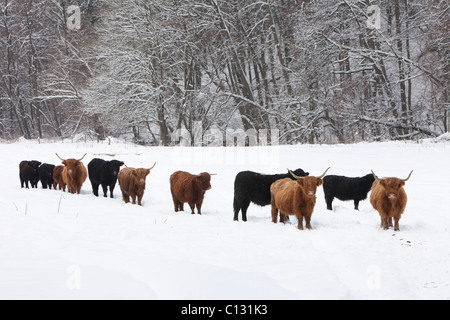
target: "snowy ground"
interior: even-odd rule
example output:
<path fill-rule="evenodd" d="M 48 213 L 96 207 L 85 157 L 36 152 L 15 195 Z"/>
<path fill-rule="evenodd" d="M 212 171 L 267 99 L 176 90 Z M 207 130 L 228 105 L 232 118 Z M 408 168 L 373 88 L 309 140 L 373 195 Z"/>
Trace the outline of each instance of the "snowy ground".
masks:
<path fill-rule="evenodd" d="M 355 299 L 450 299 L 450 247 L 449 176 L 450 142 L 390 143 L 326 146 L 293 146 L 265 148 L 146 148 L 123 143 L 101 144 L 90 142 L 43 143 L 21 141 L 11 144 L 0 144 L 0 299 Z M 298 231 L 294 219 L 290 225 L 271 224 L 270 207 L 261 208 L 250 206 L 248 223 L 232 221 L 233 182 L 237 172 L 248 169 L 268 173 L 276 173 L 300 167 L 314 175 L 320 175 L 330 165 L 330 174 L 361 176 L 373 170 L 380 176 L 397 176 L 405 178 L 413 168 L 414 174 L 405 189 L 409 197 L 407 209 L 400 222 L 401 232 L 380 230 L 380 218 L 367 201 L 360 204 L 360 212 L 353 211 L 353 203 L 335 200 L 335 212 L 327 212 L 321 186 L 312 220 L 313 231 Z M 112 159 L 111 155 L 134 167 L 149 167 L 158 162 L 148 179 L 143 207 L 123 203 L 117 186 L 114 199 L 94 198 L 89 181 L 84 184 L 81 196 L 51 190 L 21 190 L 18 174 L 20 160 L 37 160 L 59 165 L 55 152 L 66 158 L 80 157 L 86 152 L 85 164 L 95 157 Z M 181 169 L 195 173 L 206 171 L 219 174 L 212 179 L 213 189 L 207 192 L 202 216 L 174 212 L 169 187 L 169 174 Z"/>

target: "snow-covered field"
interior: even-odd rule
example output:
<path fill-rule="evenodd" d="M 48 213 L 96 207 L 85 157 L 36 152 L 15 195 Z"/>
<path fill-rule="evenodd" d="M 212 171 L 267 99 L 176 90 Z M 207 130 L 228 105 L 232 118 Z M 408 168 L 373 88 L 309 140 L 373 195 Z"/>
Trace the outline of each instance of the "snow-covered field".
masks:
<path fill-rule="evenodd" d="M 100 144 L 93 142 L 53 142 L 20 141 L 10 144 L 0 143 L 0 299 L 450 299 L 450 214 L 449 205 L 450 177 L 450 142 L 405 143 L 401 142 L 327 146 L 292 146 L 245 148 L 151 148 L 122 143 Z M 405 178 L 413 168 L 415 172 L 405 188 L 409 198 L 407 209 L 400 222 L 400 232 L 381 230 L 379 217 L 368 201 L 360 203 L 360 212 L 353 211 L 353 202 L 334 201 L 335 212 L 327 211 L 321 186 L 312 220 L 313 231 L 297 231 L 295 218 L 285 225 L 271 223 L 270 207 L 259 208 L 251 204 L 248 223 L 233 221 L 232 203 L 234 178 L 239 171 L 250 169 L 266 173 L 277 173 L 300 167 L 314 175 L 320 175 L 330 165 L 330 174 L 361 176 L 373 169 L 377 175 Z M 123 160 L 129 167 L 151 167 L 156 160 L 157 165 L 148 178 L 143 207 L 122 203 L 118 185 L 113 199 L 93 197 L 89 180 L 84 184 L 81 196 L 51 190 L 26 190 L 20 188 L 18 165 L 21 160 L 35 160 L 55 164 L 60 164 L 55 152 L 65 158 L 80 158 L 86 152 L 85 164 L 95 157 Z M 202 216 L 174 212 L 169 187 L 169 177 L 176 169 L 199 173 L 205 171 L 218 174 L 212 178 L 212 189 L 206 193 Z"/>

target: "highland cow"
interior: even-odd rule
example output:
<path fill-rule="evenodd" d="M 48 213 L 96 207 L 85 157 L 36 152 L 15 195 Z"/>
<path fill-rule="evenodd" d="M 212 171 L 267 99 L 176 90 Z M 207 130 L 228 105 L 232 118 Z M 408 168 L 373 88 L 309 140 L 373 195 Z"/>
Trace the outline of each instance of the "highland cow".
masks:
<path fill-rule="evenodd" d="M 42 164 L 39 168 L 39 176 L 43 189 L 49 189 L 51 190 L 54 183 L 54 177 L 53 179 L 54 170 L 55 166 L 50 164 Z"/>
<path fill-rule="evenodd" d="M 110 193 L 110 197 L 114 198 L 113 194 L 117 181 L 118 175 L 120 171 L 120 167 L 124 165 L 124 162 L 118 161 L 117 160 L 107 161 L 100 159 L 93 159 L 88 165 L 89 178 L 91 182 L 94 195 L 98 197 L 99 195 L 99 186 L 101 185 L 103 190 L 104 198 L 108 197 L 108 186 Z"/>
<path fill-rule="evenodd" d="M 198 214 L 201 215 L 201 210 L 204 199 L 205 192 L 211 189 L 211 185 L 210 183 L 212 174 L 206 173 L 202 173 L 198 175 L 193 175 L 189 173 L 181 171 L 178 171 L 171 175 L 170 180 L 170 188 L 174 204 L 175 212 L 184 211 L 184 203 L 188 203 L 191 209 L 191 213 L 195 215 L 195 207 L 197 207 Z"/>
<path fill-rule="evenodd" d="M 278 214 L 280 210 L 280 222 L 285 223 L 285 217 L 289 215 L 295 215 L 298 220 L 298 229 L 303 230 L 303 219 L 306 219 L 306 229 L 312 229 L 311 222 L 311 218 L 316 202 L 316 195 L 317 187 L 323 184 L 322 178 L 324 177 L 330 168 L 328 168 L 324 174 L 318 177 L 309 176 L 305 177 L 298 176 L 291 172 L 291 175 L 298 180 L 294 181 L 288 178 L 277 181 L 271 185 L 272 222 L 277 224 Z"/>
<path fill-rule="evenodd" d="M 240 172 L 236 177 L 234 185 L 234 200 L 233 204 L 234 212 L 234 222 L 239 220 L 238 216 L 240 211 L 242 210 L 242 220 L 247 222 L 247 211 L 250 204 L 252 202 L 257 205 L 264 206 L 271 204 L 271 196 L 270 187 L 275 181 L 287 178 L 294 179 L 289 172 L 285 174 L 266 175 L 250 171 L 243 172 Z M 298 176 L 308 176 L 309 174 L 301 169 L 297 169 L 293 173 Z"/>
<path fill-rule="evenodd" d="M 379 213 L 381 220 L 381 227 L 386 230 L 393 226 L 393 219 L 395 222 L 394 231 L 400 231 L 399 225 L 399 221 L 406 207 L 407 201 L 407 196 L 404 188 L 405 184 L 410 178 L 413 172 L 413 170 L 406 179 L 390 178 L 378 178 L 372 170 L 375 181 L 373 185 L 370 200 L 373 207 Z"/>
<path fill-rule="evenodd" d="M 88 175 L 87 170 L 83 163 L 81 162 L 87 154 L 85 154 L 82 158 L 77 160 L 75 159 L 63 159 L 57 154 L 56 154 L 60 160 L 62 160 L 63 165 L 65 166 L 62 173 L 63 180 L 65 185 L 67 185 L 69 193 L 76 194 L 80 194 L 83 183 L 86 181 Z"/>
<path fill-rule="evenodd" d="M 133 204 L 136 204 L 136 199 L 139 206 L 142 206 L 142 201 L 144 194 L 146 186 L 146 179 L 152 169 L 156 166 L 156 162 L 153 167 L 149 169 L 145 169 L 125 168 L 120 171 L 118 178 L 119 183 L 122 193 L 122 198 L 125 203 L 129 203 L 131 198 Z"/>
<path fill-rule="evenodd" d="M 21 188 L 25 187 L 29 190 L 29 184 L 31 184 L 31 188 L 36 188 L 38 187 L 39 177 L 39 167 L 42 163 L 38 161 L 22 161 L 19 166 L 19 175 L 21 183 Z"/>
<path fill-rule="evenodd" d="M 334 198 L 344 201 L 348 201 L 353 200 L 355 210 L 359 210 L 359 202 L 367 199 L 368 194 L 372 187 L 372 185 L 375 180 L 372 174 L 370 174 L 363 177 L 357 178 L 352 178 L 341 176 L 330 175 L 323 178 L 323 188 L 328 211 L 329 210 L 333 210 L 332 205 Z"/>

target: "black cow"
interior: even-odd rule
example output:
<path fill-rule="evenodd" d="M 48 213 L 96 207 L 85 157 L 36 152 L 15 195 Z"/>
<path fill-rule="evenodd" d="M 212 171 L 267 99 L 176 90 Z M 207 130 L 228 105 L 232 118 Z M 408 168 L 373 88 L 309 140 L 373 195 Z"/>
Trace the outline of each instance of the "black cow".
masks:
<path fill-rule="evenodd" d="M 99 195 L 99 186 L 102 185 L 104 197 L 107 197 L 108 187 L 110 188 L 110 197 L 113 198 L 113 192 L 117 182 L 117 178 L 120 171 L 120 167 L 124 165 L 124 162 L 118 161 L 117 160 L 107 161 L 100 159 L 93 159 L 88 165 L 89 178 L 91 182 L 94 195 L 98 197 Z"/>
<path fill-rule="evenodd" d="M 38 186 L 39 178 L 39 174 L 38 169 L 41 164 L 41 162 L 37 161 L 22 161 L 19 166 L 20 173 L 19 175 L 21 183 L 21 188 L 24 188 L 24 184 L 28 190 L 29 188 L 29 184 L 30 182 L 32 188 L 37 188 Z"/>
<path fill-rule="evenodd" d="M 367 176 L 356 178 L 352 178 L 341 176 L 336 176 L 332 175 L 324 177 L 323 182 L 324 180 L 323 187 L 328 210 L 332 210 L 332 203 L 335 197 L 340 200 L 345 201 L 354 200 L 355 210 L 359 210 L 359 201 L 366 200 L 369 192 L 375 179 L 372 174 L 365 175 Z"/>
<path fill-rule="evenodd" d="M 53 177 L 53 173 L 55 166 L 56 165 L 46 164 L 42 164 L 39 168 L 39 176 L 43 189 L 52 189 L 52 188 L 54 181 Z"/>
<path fill-rule="evenodd" d="M 266 206 L 271 204 L 271 198 L 270 187 L 275 181 L 286 178 L 294 179 L 289 172 L 285 174 L 267 175 L 249 171 L 241 172 L 236 176 L 234 191 L 234 201 L 233 205 L 234 209 L 234 221 L 238 221 L 239 210 L 242 210 L 242 220 L 247 222 L 247 210 L 251 202 L 260 206 Z M 298 176 L 307 176 L 310 174 L 298 168 L 294 173 Z"/>

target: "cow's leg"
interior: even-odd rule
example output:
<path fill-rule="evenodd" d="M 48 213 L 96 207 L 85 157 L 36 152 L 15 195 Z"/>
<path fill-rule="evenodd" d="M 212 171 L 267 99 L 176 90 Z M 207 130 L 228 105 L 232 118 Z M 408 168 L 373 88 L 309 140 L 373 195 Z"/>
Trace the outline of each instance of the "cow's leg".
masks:
<path fill-rule="evenodd" d="M 141 206 L 142 206 L 142 203 L 143 195 L 144 194 L 140 195 L 137 196 L 138 200 L 138 205 Z"/>
<path fill-rule="evenodd" d="M 126 193 L 122 191 L 122 196 L 123 200 L 125 203 L 129 203 L 130 201 L 129 195 Z"/>
<path fill-rule="evenodd" d="M 381 216 L 381 225 L 384 230 L 388 230 L 389 229 L 389 225 L 388 218 L 386 215 L 382 215 L 384 216 Z"/>
<path fill-rule="evenodd" d="M 297 216 L 298 222 L 298 229 L 300 230 L 304 230 L 303 225 L 303 216 L 304 215 L 300 214 L 295 215 Z M 308 225 L 308 219 L 307 221 L 307 227 Z"/>
<path fill-rule="evenodd" d="M 234 216 L 233 220 L 235 221 L 239 221 L 239 213 L 241 209 L 236 203 L 235 201 L 233 204 Z"/>
<path fill-rule="evenodd" d="M 104 197 L 107 198 L 108 196 L 108 185 L 103 183 L 102 182 L 102 186 Z"/>
<path fill-rule="evenodd" d="M 242 212 L 242 220 L 245 222 L 247 222 L 247 211 L 249 207 L 250 203 L 250 201 L 243 203 L 241 208 Z"/>
<path fill-rule="evenodd" d="M 110 190 L 110 198 L 112 199 L 114 198 L 114 194 L 112 193 L 114 193 L 115 185 L 113 184 L 109 186 Z"/>
<path fill-rule="evenodd" d="M 327 206 L 327 210 L 333 211 L 331 210 L 333 210 L 332 205 L 332 201 L 333 203 L 334 197 L 332 196 L 327 196 L 326 194 L 325 198 Z"/>
<path fill-rule="evenodd" d="M 305 217 L 306 225 L 306 229 L 311 230 L 312 230 L 311 221 L 311 215 L 306 215 Z"/>
<path fill-rule="evenodd" d="M 359 204 L 360 200 L 354 200 L 354 202 L 355 210 L 359 211 Z"/>
<path fill-rule="evenodd" d="M 399 225 L 400 215 L 394 217 L 395 223 L 394 231 L 400 231 Z"/>
<path fill-rule="evenodd" d="M 94 195 L 97 197 L 99 196 L 98 189 L 99 191 L 99 184 L 95 183 L 96 182 L 91 182 L 92 187 Z"/>
<path fill-rule="evenodd" d="M 280 211 L 280 223 L 285 224 L 286 220 L 286 216 L 287 217 L 284 213 Z"/>
<path fill-rule="evenodd" d="M 239 220 L 238 215 L 240 210 L 242 213 L 242 219 L 245 223 L 247 220 L 247 211 L 250 204 L 250 201 L 241 200 L 237 200 L 235 199 L 233 204 L 234 212 L 234 221 L 238 221 Z"/>
<path fill-rule="evenodd" d="M 175 212 L 179 212 L 181 208 L 181 203 L 177 200 L 173 194 L 172 192 L 172 197 L 174 205 L 174 210 Z"/>
<path fill-rule="evenodd" d="M 188 202 L 188 203 L 190 207 L 192 212 L 191 213 L 193 216 L 195 213 L 195 203 L 193 202 Z"/>
<path fill-rule="evenodd" d="M 272 208 L 271 212 L 272 216 L 272 221 L 273 223 L 277 223 L 278 221 L 278 208 L 273 204 L 272 203 Z"/>
<path fill-rule="evenodd" d="M 199 215 L 203 214 L 201 213 L 202 203 L 201 202 L 196 204 L 197 210 Z"/>
<path fill-rule="evenodd" d="M 136 194 L 131 194 L 130 197 L 131 195 L 132 203 L 135 204 L 136 204 L 136 197 L 137 199 Z"/>
<path fill-rule="evenodd" d="M 388 220 L 389 227 L 393 227 L 393 218 L 391 217 L 389 217 Z"/>

